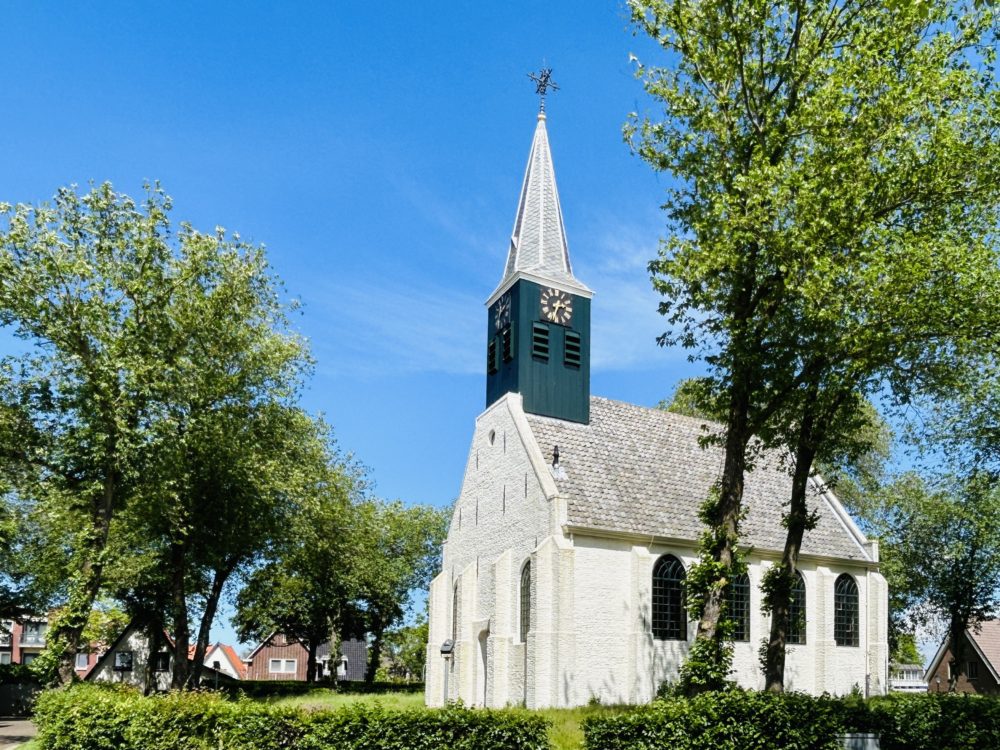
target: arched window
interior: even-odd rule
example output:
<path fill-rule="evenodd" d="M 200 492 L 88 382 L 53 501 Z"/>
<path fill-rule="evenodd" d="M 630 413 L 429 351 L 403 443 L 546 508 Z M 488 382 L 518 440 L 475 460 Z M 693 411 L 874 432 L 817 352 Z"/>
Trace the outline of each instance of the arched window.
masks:
<path fill-rule="evenodd" d="M 652 630 L 654 638 L 662 640 L 687 640 L 687 617 L 684 605 L 682 588 L 685 575 L 684 567 L 677 558 L 671 555 L 664 555 L 657 560 L 653 567 L 652 582 Z"/>
<path fill-rule="evenodd" d="M 522 569 L 520 581 L 520 623 L 519 634 L 521 642 L 526 642 L 527 636 L 530 630 L 531 621 L 530 608 L 531 573 L 529 560 L 524 565 Z"/>
<path fill-rule="evenodd" d="M 748 575 L 744 573 L 732 581 L 728 589 L 728 609 L 727 616 L 733 625 L 732 640 L 737 641 L 750 641 L 750 584 Z"/>
<path fill-rule="evenodd" d="M 835 641 L 838 646 L 859 646 L 859 609 L 857 584 L 849 574 L 843 574 L 836 579 L 834 601 L 835 607 L 834 630 Z"/>
<path fill-rule="evenodd" d="M 452 631 L 451 638 L 453 642 L 457 644 L 458 638 L 458 627 L 459 605 L 459 586 L 456 581 L 453 588 L 452 626 Z"/>
<path fill-rule="evenodd" d="M 788 625 L 786 633 L 786 644 L 801 645 L 806 644 L 806 590 L 804 580 L 800 572 L 796 571 L 794 579 L 791 586 L 788 619 Z"/>

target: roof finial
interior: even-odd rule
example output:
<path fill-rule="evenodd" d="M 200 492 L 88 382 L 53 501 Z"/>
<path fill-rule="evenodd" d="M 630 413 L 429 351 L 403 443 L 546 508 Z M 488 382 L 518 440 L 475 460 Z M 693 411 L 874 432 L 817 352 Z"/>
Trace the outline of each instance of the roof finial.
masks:
<path fill-rule="evenodd" d="M 542 118 L 545 113 L 545 98 L 549 90 L 558 91 L 559 87 L 555 82 L 551 80 L 552 69 L 543 67 L 538 74 L 533 73 L 529 73 L 528 77 L 536 83 L 536 92 L 540 97 L 540 107 L 539 114 Z"/>

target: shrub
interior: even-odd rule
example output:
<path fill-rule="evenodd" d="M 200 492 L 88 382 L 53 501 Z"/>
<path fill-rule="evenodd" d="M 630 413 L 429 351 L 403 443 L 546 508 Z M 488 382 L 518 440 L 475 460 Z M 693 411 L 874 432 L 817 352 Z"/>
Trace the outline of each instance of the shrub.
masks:
<path fill-rule="evenodd" d="M 210 750 L 276 750 L 282 748 L 357 750 L 400 750 L 440 748 L 450 750 L 547 750 L 547 722 L 539 717 L 510 712 L 476 711 L 457 708 L 420 711 L 388 711 L 378 706 L 354 706 L 340 710 L 308 714 L 300 710 L 259 703 L 245 698 L 232 702 L 219 692 L 173 693 L 145 698 L 133 689 L 111 686 L 83 684 L 62 690 L 49 691 L 40 697 L 35 715 L 42 747 L 48 750 Z"/>
<path fill-rule="evenodd" d="M 837 737 L 844 727 L 841 708 L 834 699 L 812 697 L 796 693 L 772 694 L 733 689 L 725 691 L 703 694 L 690 699 L 668 698 L 628 713 L 587 718 L 584 723 L 585 746 L 592 750 L 648 750 L 655 748 L 678 750 L 773 750 L 784 748 L 799 750 L 833 750 L 840 747 Z"/>
<path fill-rule="evenodd" d="M 1000 748 L 1000 699 L 990 696 L 943 694 L 894 694 L 889 696 L 870 699 L 868 703 L 871 730 L 881 733 L 881 750 L 936 750 L 940 748 Z"/>

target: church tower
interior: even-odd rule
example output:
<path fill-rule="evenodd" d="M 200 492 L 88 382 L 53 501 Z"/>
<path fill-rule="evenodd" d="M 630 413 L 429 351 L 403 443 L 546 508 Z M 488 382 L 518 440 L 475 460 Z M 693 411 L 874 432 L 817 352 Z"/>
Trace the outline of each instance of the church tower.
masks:
<path fill-rule="evenodd" d="M 524 412 L 589 424 L 590 388 L 590 305 L 593 292 L 573 276 L 546 128 L 544 105 L 539 114 L 522 187 L 503 279 L 488 300 L 487 351 L 487 407 L 509 392 L 521 393 Z"/>

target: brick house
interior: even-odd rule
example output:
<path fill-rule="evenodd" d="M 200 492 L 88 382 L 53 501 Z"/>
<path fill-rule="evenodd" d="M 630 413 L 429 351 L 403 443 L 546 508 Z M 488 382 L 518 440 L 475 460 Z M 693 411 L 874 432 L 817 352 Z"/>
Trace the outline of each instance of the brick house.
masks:
<path fill-rule="evenodd" d="M 963 693 L 1000 694 L 1000 620 L 989 620 L 981 623 L 978 628 L 971 628 L 964 633 L 968 644 L 966 651 L 966 674 L 961 677 L 956 686 L 956 690 Z M 946 638 L 932 660 L 925 674 L 929 692 L 944 692 L 948 690 L 951 667 L 952 654 Z"/>
<path fill-rule="evenodd" d="M 246 658 L 246 680 L 285 680 L 306 681 L 308 651 L 301 643 L 280 633 L 275 632 L 262 641 Z M 367 644 L 362 640 L 342 641 L 340 656 L 331 663 L 331 645 L 328 641 L 319 646 L 317 652 L 317 680 L 330 676 L 331 670 L 335 670 L 337 680 L 363 680 L 367 656 Z"/>

